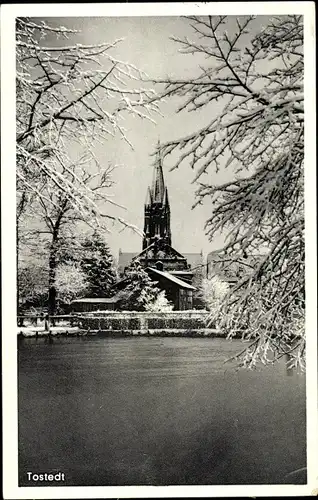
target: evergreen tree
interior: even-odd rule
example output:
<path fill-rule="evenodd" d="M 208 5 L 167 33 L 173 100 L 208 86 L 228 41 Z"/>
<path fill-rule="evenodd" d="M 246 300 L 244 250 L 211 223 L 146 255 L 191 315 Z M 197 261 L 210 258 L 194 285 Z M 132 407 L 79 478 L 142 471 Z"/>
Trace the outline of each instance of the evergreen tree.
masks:
<path fill-rule="evenodd" d="M 80 265 L 82 258 L 83 251 L 82 250 L 83 237 L 79 237 L 79 236 L 75 234 L 69 235 L 61 235 L 59 239 L 58 252 L 57 251 L 58 264 L 61 265 L 66 264 L 64 265 L 72 264 L 76 265 Z"/>
<path fill-rule="evenodd" d="M 126 270 L 124 279 L 125 279 L 127 283 L 124 289 L 119 293 L 120 299 L 120 308 L 123 310 L 128 310 L 143 311 L 147 309 L 148 305 L 156 300 L 160 291 L 156 285 L 157 283 L 152 281 L 148 275 L 144 270 L 138 260 L 134 260 Z"/>
<path fill-rule="evenodd" d="M 92 236 L 85 238 L 81 245 L 81 255 L 80 267 L 85 274 L 88 283 L 88 287 L 86 295 L 90 297 L 110 297 L 112 294 L 111 288 L 117 280 L 117 275 L 114 263 L 113 257 L 108 246 L 100 234 L 95 231 Z"/>

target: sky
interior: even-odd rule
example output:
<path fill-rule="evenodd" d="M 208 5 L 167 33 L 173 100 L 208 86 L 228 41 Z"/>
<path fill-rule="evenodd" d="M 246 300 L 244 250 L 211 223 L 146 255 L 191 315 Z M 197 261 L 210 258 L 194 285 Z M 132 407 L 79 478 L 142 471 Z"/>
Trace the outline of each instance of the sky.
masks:
<path fill-rule="evenodd" d="M 195 55 L 178 53 L 179 45 L 169 37 L 183 38 L 187 36 L 193 39 L 193 32 L 188 20 L 180 17 L 105 17 L 75 18 L 52 18 L 46 19 L 47 24 L 76 29 L 81 32 L 70 36 L 69 43 L 95 44 L 114 41 L 120 37 L 124 40 L 110 53 L 116 58 L 131 63 L 148 74 L 150 78 L 161 79 L 168 77 L 187 79 L 200 73 L 199 64 L 205 64 L 204 59 Z M 114 185 L 111 191 L 114 201 L 127 209 L 105 207 L 111 215 L 118 215 L 143 230 L 143 213 L 147 187 L 151 183 L 154 157 L 152 155 L 159 139 L 163 142 L 186 135 L 203 126 L 218 114 L 222 103 L 210 105 L 194 113 L 185 112 L 176 113 L 179 102 L 175 99 L 163 104 L 161 108 L 162 116 L 155 116 L 156 124 L 128 116 L 125 121 L 125 126 L 129 140 L 133 145 L 133 150 L 119 137 L 111 138 L 105 137 L 105 144 L 97 145 L 95 153 L 102 165 L 110 162 L 121 165 L 113 174 Z M 168 188 L 171 210 L 172 245 L 181 253 L 198 252 L 202 250 L 204 254 L 222 247 L 223 237 L 217 237 L 210 242 L 205 234 L 204 223 L 211 215 L 211 208 L 208 201 L 192 210 L 195 199 L 194 171 L 185 163 L 178 170 L 170 171 L 172 161 L 167 157 L 163 164 L 165 182 Z M 115 227 L 107 237 L 108 244 L 116 258 L 120 249 L 124 252 L 137 252 L 141 250 L 142 238 L 129 230 L 120 231 Z M 231 180 L 233 176 L 232 171 L 223 169 L 219 174 L 209 173 L 214 183 L 222 183 Z M 264 20 L 261 16 L 255 21 L 256 29 L 260 27 Z M 236 19 L 230 18 L 229 29 Z"/>

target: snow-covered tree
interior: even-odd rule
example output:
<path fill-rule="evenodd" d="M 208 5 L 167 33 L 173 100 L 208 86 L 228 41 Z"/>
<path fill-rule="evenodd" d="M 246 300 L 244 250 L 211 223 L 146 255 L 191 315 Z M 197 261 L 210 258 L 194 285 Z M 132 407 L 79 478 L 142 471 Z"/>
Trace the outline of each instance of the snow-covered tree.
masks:
<path fill-rule="evenodd" d="M 120 300 L 119 307 L 123 310 L 145 311 L 149 304 L 156 300 L 160 291 L 157 287 L 155 282 L 152 281 L 137 259 L 133 261 L 125 271 L 124 278 L 125 282 L 125 286 L 119 293 Z"/>
<path fill-rule="evenodd" d="M 211 310 L 215 309 L 216 305 L 220 304 L 227 294 L 229 290 L 229 284 L 222 280 L 216 275 L 209 278 L 204 278 L 202 281 L 200 293 L 204 300 L 210 311 Z"/>
<path fill-rule="evenodd" d="M 19 266 L 18 271 L 17 279 L 19 290 L 19 309 L 22 309 L 34 306 L 35 307 L 44 307 L 47 305 L 48 283 L 48 271 L 45 266 L 37 265 L 29 265 L 27 266 Z"/>
<path fill-rule="evenodd" d="M 87 226 L 96 226 L 96 218 L 80 211 L 75 207 L 69 194 L 55 185 L 51 178 L 47 178 L 41 183 L 36 184 L 39 195 L 33 197 L 32 203 L 28 205 L 28 210 L 20 216 L 20 240 L 24 233 L 22 224 L 24 220 L 24 228 L 31 238 L 36 239 L 38 245 L 42 247 L 43 253 L 47 253 L 49 272 L 48 296 L 50 314 L 54 314 L 56 305 L 56 295 L 57 291 L 55 283 L 57 268 L 61 258 L 65 258 L 65 245 L 67 238 L 74 238 L 74 234 L 80 223 Z M 85 163 L 70 166 L 67 171 L 57 166 L 56 172 L 60 173 L 65 178 L 71 180 L 76 177 L 80 178 L 82 183 L 91 193 L 91 200 L 97 205 L 108 202 L 108 188 L 112 185 L 111 174 L 113 169 L 109 164 L 105 169 L 97 165 L 90 170 Z"/>
<path fill-rule="evenodd" d="M 195 54 L 203 61 L 196 75 L 185 80 L 166 80 L 162 98 L 177 96 L 182 103 L 178 110 L 199 113 L 204 108 L 210 112 L 206 125 L 185 137 L 162 144 L 161 151 L 166 156 L 172 153 L 174 169 L 187 161 L 195 171 L 194 182 L 198 183 L 196 205 L 208 200 L 212 205 L 211 216 L 205 225 L 211 242 L 216 234 L 223 231 L 227 237 L 223 252 L 227 257 L 236 260 L 247 254 L 258 254 L 262 256 L 251 272 L 240 280 L 221 302 L 222 325 L 232 336 L 244 323 L 247 337 L 251 342 L 244 359 L 247 365 L 252 366 L 259 360 L 265 363 L 280 358 L 287 353 L 303 366 L 305 345 L 304 336 L 305 288 L 304 283 L 304 188 L 303 163 L 304 158 L 303 47 L 303 18 L 297 14 L 266 19 L 263 28 L 259 27 L 260 17 L 190 17 L 188 21 L 193 27 L 193 39 L 175 39 L 181 46 L 181 52 Z M 231 169 L 233 181 L 217 185 L 213 170 Z"/>
<path fill-rule="evenodd" d="M 165 292 L 163 289 L 157 296 L 155 300 L 153 302 L 153 299 L 148 303 L 145 306 L 145 310 L 151 312 L 169 312 L 173 310 L 173 306 L 168 300 L 166 297 Z"/>
<path fill-rule="evenodd" d="M 61 192 L 65 193 L 75 209 L 89 217 L 98 214 L 106 225 L 108 221 L 117 220 L 123 224 L 127 224 L 124 220 L 111 216 L 104 204 L 103 209 L 97 206 L 89 188 L 80 175 L 74 175 L 73 165 L 95 165 L 99 163 L 94 151 L 94 145 L 117 134 L 132 147 L 123 124 L 127 113 L 143 119 L 151 119 L 152 112 L 157 112 L 158 108 L 156 102 L 150 102 L 154 95 L 152 89 L 138 88 L 138 83 L 145 75 L 130 63 L 117 60 L 111 53 L 122 40 L 116 40 L 95 45 L 86 45 L 71 42 L 80 38 L 80 32 L 69 28 L 31 18 L 16 18 L 16 57 L 17 61 L 16 84 L 16 116 L 17 178 L 18 196 L 23 197 L 23 193 L 33 193 L 40 199 L 46 200 L 37 187 L 48 180 Z M 107 203 L 112 203 L 110 196 Z"/>
<path fill-rule="evenodd" d="M 49 265 L 50 270 L 49 297 L 50 312 L 54 314 L 56 291 L 54 284 L 61 227 L 71 220 L 91 221 L 107 230 L 109 222 L 118 221 L 125 226 L 133 227 L 121 218 L 110 215 L 107 206 L 115 203 L 107 191 L 111 165 L 101 165 L 95 153 L 95 145 L 117 134 L 132 147 L 123 124 L 127 112 L 139 118 L 152 120 L 151 115 L 158 110 L 157 104 L 149 102 L 154 95 L 152 89 L 138 88 L 138 83 L 145 75 L 131 64 L 117 60 L 112 53 L 121 40 L 93 45 L 86 45 L 71 42 L 81 35 L 75 30 L 31 18 L 17 18 L 16 23 L 16 118 L 17 198 L 17 258 L 18 264 L 21 244 L 26 239 L 22 229 L 35 226 L 28 218 L 30 210 L 44 221 L 45 228 L 38 228 L 32 234 L 40 240 L 44 230 L 50 234 Z"/>
<path fill-rule="evenodd" d="M 67 264 L 63 263 L 58 265 L 56 272 L 55 285 L 57 292 L 57 296 L 59 301 L 63 303 L 69 303 L 76 298 L 83 296 L 88 291 L 89 284 L 84 273 L 79 266 L 72 262 Z"/>
<path fill-rule="evenodd" d="M 217 275 L 213 275 L 213 276 L 203 279 L 199 291 L 199 295 L 204 303 L 207 310 L 210 311 L 210 314 L 213 319 L 210 323 L 211 325 L 219 327 L 222 322 L 221 319 L 221 315 L 224 313 L 221 309 L 222 303 L 227 295 L 229 291 L 229 284 L 223 280 Z"/>
<path fill-rule="evenodd" d="M 80 253 L 80 267 L 83 273 L 85 274 L 88 286 L 87 287 L 86 295 L 92 297 L 109 297 L 114 293 L 111 288 L 117 282 L 117 274 L 114 263 L 114 260 L 109 248 L 105 240 L 99 232 L 95 231 L 91 236 L 86 237 L 81 244 Z"/>

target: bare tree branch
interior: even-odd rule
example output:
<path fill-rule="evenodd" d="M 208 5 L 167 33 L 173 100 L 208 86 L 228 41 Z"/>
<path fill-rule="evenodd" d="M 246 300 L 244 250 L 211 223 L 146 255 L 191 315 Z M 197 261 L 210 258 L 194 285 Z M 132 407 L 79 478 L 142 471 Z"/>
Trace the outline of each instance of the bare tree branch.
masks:
<path fill-rule="evenodd" d="M 161 145 L 161 154 L 166 157 L 173 154 L 172 171 L 185 162 L 195 170 L 194 181 L 198 186 L 194 207 L 208 199 L 211 204 L 211 215 L 206 223 L 206 232 L 211 241 L 222 232 L 226 235 L 225 244 L 217 256 L 222 258 L 223 273 L 230 273 L 244 255 L 255 256 L 252 267 L 246 269 L 210 317 L 208 321 L 218 321 L 231 337 L 239 332 L 252 344 L 238 355 L 244 365 L 252 367 L 259 361 L 269 363 L 288 353 L 294 363 L 304 366 L 304 208 L 303 185 L 304 133 L 303 78 L 303 21 L 300 15 L 273 17 L 264 28 L 255 34 L 253 17 L 236 18 L 236 28 L 232 29 L 233 21 L 225 17 L 189 17 L 194 35 L 193 39 L 175 39 L 183 53 L 204 55 L 207 62 L 198 75 L 186 80 L 163 80 L 156 82 L 164 87 L 158 99 L 178 97 L 184 99 L 177 111 L 199 112 L 204 108 L 211 110 L 212 118 L 201 128 L 188 135 Z M 219 185 L 213 182 L 213 168 L 217 172 L 223 168 L 232 169 L 233 181 Z M 213 102 L 222 103 L 220 113 L 213 115 Z"/>

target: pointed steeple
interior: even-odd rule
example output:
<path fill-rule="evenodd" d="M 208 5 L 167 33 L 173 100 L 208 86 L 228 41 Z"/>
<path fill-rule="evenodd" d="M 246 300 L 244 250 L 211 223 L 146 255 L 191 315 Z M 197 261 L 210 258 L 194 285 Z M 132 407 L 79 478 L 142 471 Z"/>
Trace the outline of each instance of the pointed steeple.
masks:
<path fill-rule="evenodd" d="M 163 202 L 163 207 L 167 210 L 165 211 L 170 211 L 170 207 L 168 195 L 168 190 L 166 186 L 165 188 Z"/>
<path fill-rule="evenodd" d="M 151 192 L 150 187 L 148 187 L 147 192 L 145 204 L 145 206 L 151 206 L 152 202 L 152 196 Z"/>
<path fill-rule="evenodd" d="M 158 144 L 157 149 L 158 149 L 155 162 L 154 167 L 153 177 L 151 190 L 152 200 L 155 203 L 162 203 L 163 201 L 165 189 L 163 173 L 162 167 L 162 163 L 160 149 L 160 142 L 158 139 Z"/>
<path fill-rule="evenodd" d="M 168 196 L 168 191 L 164 184 L 164 180 L 162 164 L 162 160 L 160 152 L 160 143 L 158 140 L 156 159 L 154 165 L 153 178 L 151 188 L 148 187 L 145 205 L 144 231 L 143 246 L 143 250 L 151 244 L 159 239 L 167 245 L 171 245 L 170 214 L 170 208 Z"/>

